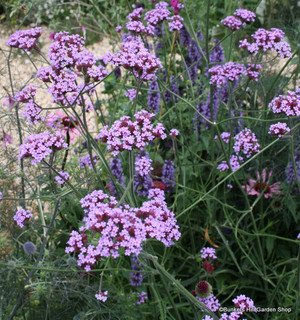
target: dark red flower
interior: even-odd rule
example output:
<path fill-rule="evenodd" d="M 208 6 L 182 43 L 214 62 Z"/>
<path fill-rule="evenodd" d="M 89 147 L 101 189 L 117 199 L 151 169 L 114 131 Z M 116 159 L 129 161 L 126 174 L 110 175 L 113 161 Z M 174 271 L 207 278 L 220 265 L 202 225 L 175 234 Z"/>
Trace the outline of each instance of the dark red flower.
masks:
<path fill-rule="evenodd" d="M 206 261 L 204 261 L 203 264 L 204 269 L 206 270 L 209 275 L 215 268 L 212 266 L 212 264 Z"/>

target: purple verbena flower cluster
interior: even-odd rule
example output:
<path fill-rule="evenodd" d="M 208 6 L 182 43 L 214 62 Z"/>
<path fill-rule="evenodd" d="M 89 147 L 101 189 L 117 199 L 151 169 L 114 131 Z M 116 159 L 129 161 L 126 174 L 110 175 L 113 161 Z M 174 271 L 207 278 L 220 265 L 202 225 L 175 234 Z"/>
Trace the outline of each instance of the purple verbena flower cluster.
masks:
<path fill-rule="evenodd" d="M 232 62 L 229 62 L 223 65 L 218 65 L 214 66 L 208 70 L 211 74 L 210 84 L 217 85 L 215 86 L 220 87 L 227 82 L 227 80 L 231 81 L 235 81 L 239 79 L 243 74 L 246 74 L 246 69 L 244 65 Z"/>
<path fill-rule="evenodd" d="M 137 295 L 137 300 L 138 298 L 137 302 L 134 303 L 134 305 L 137 305 L 144 304 L 148 298 L 147 293 L 143 291 L 142 293 L 141 291 L 141 293 Z"/>
<path fill-rule="evenodd" d="M 93 169 L 93 166 L 91 160 L 90 154 L 88 154 L 86 155 L 78 158 L 80 168 L 84 168 L 83 169 L 86 167 L 90 167 L 88 168 Z M 94 164 L 96 164 L 98 160 L 98 157 L 96 155 L 92 155 Z"/>
<path fill-rule="evenodd" d="M 233 155 L 230 158 L 230 165 L 233 171 L 237 170 L 240 166 L 241 163 L 243 163 L 243 158 L 241 156 Z M 217 169 L 221 171 L 224 171 L 229 170 L 229 167 L 226 161 L 222 161 L 221 164 L 218 165 Z"/>
<path fill-rule="evenodd" d="M 122 50 L 114 54 L 111 54 L 108 61 L 117 66 L 121 66 L 128 70 L 130 70 L 136 78 L 144 82 L 150 81 L 154 81 L 156 78 L 155 74 L 158 69 L 163 67 L 160 60 L 151 54 L 142 41 L 141 37 L 131 37 L 131 36 L 126 39 L 127 40 L 122 42 Z"/>
<path fill-rule="evenodd" d="M 241 309 L 241 311 L 242 313 L 248 311 L 256 312 L 257 310 L 254 304 L 254 301 L 248 297 L 244 296 L 246 295 L 241 295 L 239 296 L 238 296 L 234 299 L 232 301 L 234 304 L 236 308 Z"/>
<path fill-rule="evenodd" d="M 256 14 L 253 12 L 249 10 L 245 9 L 237 9 L 234 13 L 235 16 L 239 18 L 243 21 L 248 22 L 254 22 L 256 17 Z"/>
<path fill-rule="evenodd" d="M 248 64 L 246 72 L 246 75 L 251 79 L 257 82 L 257 80 L 258 82 L 259 72 L 262 68 L 263 67 L 259 64 Z"/>
<path fill-rule="evenodd" d="M 159 189 L 152 189 L 153 191 L 149 193 L 149 201 L 144 202 L 140 208 L 133 208 L 128 205 L 121 205 L 117 207 L 118 202 L 115 197 L 109 196 L 100 190 L 96 190 L 89 194 L 80 201 L 86 215 L 83 220 L 84 224 L 79 230 L 80 234 L 76 231 L 72 231 L 69 241 L 67 242 L 66 253 L 78 252 L 78 265 L 86 271 L 91 270 L 96 262 L 101 260 L 102 258 L 111 256 L 116 259 L 120 254 L 121 248 L 125 255 L 139 255 L 142 249 L 142 244 L 148 238 L 153 238 L 161 242 L 166 246 L 172 245 L 174 240 L 178 240 L 180 236 L 179 228 L 173 212 L 168 209 L 165 200 L 163 191 Z M 89 244 L 95 237 L 95 232 L 100 236 L 95 244 Z"/>
<path fill-rule="evenodd" d="M 246 25 L 246 24 L 242 22 L 239 18 L 232 16 L 228 16 L 222 20 L 221 21 L 222 24 L 226 27 L 233 31 L 238 30 Z"/>
<path fill-rule="evenodd" d="M 20 209 L 16 212 L 16 213 L 13 218 L 17 223 L 20 228 L 22 228 L 24 227 L 24 223 L 32 217 L 33 217 L 33 215 L 30 210 Z"/>
<path fill-rule="evenodd" d="M 137 173 L 141 176 L 145 176 L 150 174 L 150 173 L 153 169 L 151 166 L 152 162 L 153 161 L 146 156 L 141 156 L 143 157 L 136 158 L 135 165 L 135 169 L 136 173 Z"/>
<path fill-rule="evenodd" d="M 271 135 L 275 135 L 279 137 L 280 138 L 285 134 L 288 132 L 290 132 L 290 128 L 288 127 L 286 123 L 279 122 L 276 124 L 274 124 L 270 126 L 268 134 L 269 133 Z"/>
<path fill-rule="evenodd" d="M 287 115 L 288 117 L 293 116 L 300 116 L 300 99 L 299 95 L 295 94 L 297 93 L 289 90 L 287 96 L 281 95 L 280 95 L 274 99 L 270 102 L 269 106 L 275 114 L 283 113 Z"/>
<path fill-rule="evenodd" d="M 241 295 L 232 300 L 235 305 L 235 307 L 237 311 L 232 311 L 230 314 L 224 313 L 221 314 L 220 320 L 239 320 L 242 315 L 246 312 L 257 312 L 257 309 L 254 304 L 253 300 L 248 297 L 247 298 L 245 295 Z M 213 320 L 210 316 L 206 316 L 201 320 Z"/>
<path fill-rule="evenodd" d="M 136 121 L 132 121 L 129 116 L 120 117 L 122 118 L 114 122 L 109 130 L 107 125 L 102 129 L 97 137 L 107 144 L 107 150 L 113 150 L 113 156 L 124 150 L 128 150 L 130 151 L 134 149 L 143 150 L 148 143 L 156 138 L 164 139 L 168 136 L 165 133 L 165 128 L 161 123 L 157 123 L 155 128 L 151 122 L 155 114 L 142 110 L 134 115 Z"/>
<path fill-rule="evenodd" d="M 254 22 L 256 17 L 255 13 L 252 12 L 246 9 L 238 9 L 234 12 L 234 16 L 229 16 L 222 20 L 221 23 L 225 26 L 229 28 L 230 30 L 234 31 L 246 26 L 246 23 Z"/>
<path fill-rule="evenodd" d="M 169 25 L 170 31 L 179 30 L 181 30 L 183 26 L 183 23 L 182 23 L 184 19 L 178 15 L 174 15 L 173 17 L 172 15 L 171 22 L 170 20 Z"/>
<path fill-rule="evenodd" d="M 250 158 L 253 154 L 259 152 L 259 148 L 260 146 L 257 139 L 255 135 L 250 129 L 246 128 L 245 128 L 236 135 L 234 137 L 234 143 L 233 148 L 236 154 L 233 154 L 230 158 L 229 162 L 231 167 L 233 171 L 237 170 L 240 166 L 240 164 L 244 162 L 244 160 L 240 153 L 242 153 L 247 157 L 245 158 Z M 229 165 L 226 161 L 222 161 L 221 164 L 218 165 L 217 169 L 221 171 L 225 171 L 229 169 Z M 228 133 L 225 134 L 227 135 L 229 139 Z"/>
<path fill-rule="evenodd" d="M 37 40 L 40 36 L 42 32 L 43 31 L 41 27 L 37 27 L 27 30 L 19 30 L 12 34 L 6 43 L 8 46 L 17 48 L 22 49 L 26 51 L 31 51 L 33 48 L 39 51 L 39 48 L 37 44 Z"/>
<path fill-rule="evenodd" d="M 60 150 L 64 148 L 68 148 L 68 144 L 64 141 L 62 133 L 58 132 L 54 134 L 47 132 L 37 134 L 33 134 L 26 138 L 24 143 L 20 146 L 18 159 L 21 159 L 29 157 L 34 158 L 31 163 L 34 165 L 42 161 L 49 155 L 53 152 Z"/>
<path fill-rule="evenodd" d="M 126 23 L 126 26 L 129 32 L 136 33 L 136 34 L 143 33 L 150 35 L 154 34 L 153 33 L 153 28 L 154 30 L 153 24 L 152 24 L 148 22 L 147 26 L 145 26 L 143 22 L 141 20 L 144 9 L 141 7 L 134 9 L 127 17 L 127 19 L 130 21 Z M 144 19 L 144 20 L 148 21 L 145 19 Z"/>
<path fill-rule="evenodd" d="M 220 304 L 218 299 L 213 295 L 215 294 L 212 294 L 208 296 L 203 298 L 202 296 L 202 298 L 196 295 L 195 298 L 205 305 L 212 311 L 214 312 L 218 310 L 220 308 L 221 304 Z"/>
<path fill-rule="evenodd" d="M 282 30 L 272 27 L 270 31 L 260 28 L 255 33 L 251 35 L 251 42 L 249 42 L 247 38 L 240 41 L 239 47 L 246 49 L 251 53 L 258 54 L 259 50 L 266 51 L 268 50 L 275 51 L 283 58 L 291 57 L 291 49 L 290 45 L 286 42 L 282 41 L 284 34 Z"/>
<path fill-rule="evenodd" d="M 68 172 L 60 171 L 59 174 L 61 175 L 56 176 L 55 179 L 56 180 L 58 184 L 62 185 L 65 184 L 66 181 L 69 181 L 70 177 L 69 173 Z"/>
<path fill-rule="evenodd" d="M 260 146 L 257 139 L 255 135 L 250 129 L 246 128 L 239 133 L 234 137 L 235 142 L 233 148 L 237 155 L 241 153 L 239 152 L 242 152 L 247 156 L 245 157 L 249 158 L 255 153 L 259 152 L 259 148 Z"/>
<path fill-rule="evenodd" d="M 216 250 L 213 248 L 209 247 L 205 247 L 200 251 L 201 255 L 201 258 L 205 259 L 209 258 L 213 260 L 216 259 L 217 259 L 217 257 L 215 253 L 216 253 Z"/>
<path fill-rule="evenodd" d="M 93 107 L 90 99 L 81 96 L 87 91 L 91 96 L 95 91 L 92 87 L 92 82 L 96 81 L 96 82 L 100 81 L 110 73 L 101 65 L 96 66 L 97 60 L 93 53 L 91 53 L 84 48 L 84 40 L 79 34 L 71 35 L 67 32 L 60 32 L 55 34 L 47 56 L 50 61 L 50 66 L 40 68 L 37 73 L 37 77 L 41 79 L 42 81 L 51 83 L 48 92 L 52 94 L 54 101 L 66 105 L 78 103 L 81 107 L 85 106 L 86 111 L 93 109 Z M 80 78 L 85 81 L 80 82 Z"/>
<path fill-rule="evenodd" d="M 170 132 L 170 137 L 173 138 L 174 138 L 179 135 L 180 131 L 179 133 L 179 130 L 175 129 L 171 129 Z"/>
<path fill-rule="evenodd" d="M 162 21 L 168 20 L 171 13 L 167 8 L 168 4 L 165 3 L 167 2 L 161 2 L 157 4 L 156 4 L 154 9 L 147 12 L 146 12 L 144 20 L 145 20 L 150 24 L 154 26 L 158 25 L 158 24 L 164 22 Z"/>
<path fill-rule="evenodd" d="M 108 299 L 107 298 L 108 291 L 103 291 L 105 292 L 100 292 L 95 295 L 96 299 L 100 301 L 104 302 Z"/>
<path fill-rule="evenodd" d="M 28 121 L 30 125 L 38 123 L 39 121 L 43 121 L 44 119 L 45 118 L 41 117 L 40 112 L 42 111 L 40 107 L 34 102 L 34 97 L 36 93 L 37 86 L 29 85 L 25 87 L 15 95 L 13 100 L 25 104 L 25 109 L 22 113 L 23 116 L 27 117 Z"/>
<path fill-rule="evenodd" d="M 126 97 L 130 97 L 129 98 L 131 101 L 134 100 L 135 96 L 136 98 L 136 93 L 137 93 L 136 89 L 129 89 L 125 94 Z"/>
<path fill-rule="evenodd" d="M 35 94 L 36 96 L 36 92 L 37 86 L 35 85 L 27 85 L 29 86 L 25 86 L 22 90 L 17 93 L 16 93 L 14 97 L 15 101 L 17 101 L 21 103 L 27 103 L 31 101 L 33 101 Z"/>
<path fill-rule="evenodd" d="M 231 134 L 228 132 L 222 132 L 220 136 L 222 140 L 225 144 L 228 144 L 229 143 Z M 216 134 L 215 139 L 218 140 L 219 140 L 219 138 Z"/>

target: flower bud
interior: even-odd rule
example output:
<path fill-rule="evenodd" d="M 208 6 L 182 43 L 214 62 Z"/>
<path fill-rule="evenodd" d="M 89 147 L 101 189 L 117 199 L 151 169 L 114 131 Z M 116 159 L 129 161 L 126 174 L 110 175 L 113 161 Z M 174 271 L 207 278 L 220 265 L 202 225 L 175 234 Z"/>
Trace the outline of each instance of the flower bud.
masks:
<path fill-rule="evenodd" d="M 195 292 L 200 298 L 205 298 L 212 294 L 212 286 L 206 281 L 201 281 L 196 285 Z"/>

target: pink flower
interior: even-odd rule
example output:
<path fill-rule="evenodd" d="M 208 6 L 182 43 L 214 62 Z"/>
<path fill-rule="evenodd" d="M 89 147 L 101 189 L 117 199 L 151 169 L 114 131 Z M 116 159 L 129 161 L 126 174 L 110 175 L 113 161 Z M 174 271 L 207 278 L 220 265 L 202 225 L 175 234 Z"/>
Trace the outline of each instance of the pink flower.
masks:
<path fill-rule="evenodd" d="M 257 180 L 251 179 L 249 179 L 248 184 L 248 185 L 242 187 L 247 190 L 248 194 L 249 195 L 253 195 L 260 196 L 260 193 L 263 192 L 265 198 L 273 197 L 274 194 L 279 194 L 283 193 L 279 190 L 278 190 L 280 186 L 280 182 L 277 182 L 271 185 L 269 184 L 271 179 L 272 173 L 272 171 L 269 172 L 268 179 L 267 177 L 267 173 L 266 168 L 264 168 L 262 173 L 262 177 L 257 171 Z"/>
<path fill-rule="evenodd" d="M 55 114 L 50 114 L 48 117 L 47 122 L 47 126 L 55 130 L 59 129 L 60 130 L 66 134 L 68 132 L 70 136 L 70 140 L 72 141 L 74 137 L 74 135 L 80 135 L 80 133 L 77 129 L 76 126 L 80 126 L 80 125 L 78 121 L 74 116 L 70 115 L 70 117 L 66 115 L 66 114 L 59 110 L 56 110 Z"/>
<path fill-rule="evenodd" d="M 170 132 L 170 137 L 173 138 L 174 138 L 179 135 L 179 131 L 176 129 L 171 129 Z"/>
<path fill-rule="evenodd" d="M 33 215 L 30 210 L 20 209 L 16 212 L 16 213 L 13 218 L 17 223 L 20 228 L 22 228 L 24 227 L 24 223 L 32 217 L 33 217 Z"/>
<path fill-rule="evenodd" d="M 108 291 L 104 291 L 106 292 L 100 292 L 97 294 L 95 296 L 97 300 L 104 302 L 108 299 L 107 298 Z"/>
<path fill-rule="evenodd" d="M 174 17 L 173 15 L 171 19 L 170 17 L 171 22 L 169 22 L 170 31 L 179 30 L 183 27 L 183 23 L 182 23 L 184 19 L 178 15 L 174 15 Z"/>
<path fill-rule="evenodd" d="M 256 15 L 255 13 L 250 11 L 246 9 L 237 9 L 234 13 L 235 16 L 239 18 L 243 21 L 246 22 L 254 22 L 256 17 Z"/>
<path fill-rule="evenodd" d="M 238 30 L 242 27 L 244 27 L 246 24 L 239 19 L 233 16 L 227 16 L 225 19 L 221 20 L 221 23 L 226 27 L 233 31 Z"/>
<path fill-rule="evenodd" d="M 137 91 L 135 90 L 137 89 L 129 89 L 125 94 L 125 95 L 127 98 L 128 96 L 131 101 L 135 99 Z"/>
<path fill-rule="evenodd" d="M 42 32 L 43 31 L 41 27 L 37 27 L 27 30 L 19 30 L 12 34 L 6 43 L 8 46 L 17 48 L 22 49 L 26 51 L 31 51 L 33 48 L 39 51 L 39 48 L 37 44 L 37 40 L 40 36 Z"/>
<path fill-rule="evenodd" d="M 276 135 L 280 138 L 285 134 L 288 132 L 290 132 L 290 128 L 288 127 L 286 123 L 277 122 L 279 123 L 275 124 L 274 124 L 270 126 L 268 134 L 269 133 L 271 135 Z"/>

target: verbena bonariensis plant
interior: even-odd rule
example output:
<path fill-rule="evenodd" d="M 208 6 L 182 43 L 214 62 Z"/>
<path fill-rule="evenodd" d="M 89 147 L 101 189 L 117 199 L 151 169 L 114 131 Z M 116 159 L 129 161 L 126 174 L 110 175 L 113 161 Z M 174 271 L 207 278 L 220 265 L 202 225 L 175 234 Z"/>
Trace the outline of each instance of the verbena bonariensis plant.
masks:
<path fill-rule="evenodd" d="M 221 19 L 223 38 L 211 38 L 210 0 L 206 8 L 207 24 L 194 24 L 190 9 L 178 1 L 138 3 L 128 15 L 125 26 L 116 26 L 117 33 L 124 31 L 119 49 L 99 57 L 86 49 L 83 37 L 62 31 L 54 35 L 48 54 L 44 56 L 37 41 L 42 31 L 40 27 L 14 33 L 6 43 L 11 49 L 2 51 L 7 60 L 9 73 L 11 53 L 16 48 L 29 52 L 35 50 L 46 64 L 36 70 L 36 77 L 46 85 L 54 106 L 49 110 L 38 102 L 39 87 L 30 83 L 16 91 L 12 83 L 6 105 L 15 112 L 19 135 L 19 154 L 23 191 L 14 219 L 25 232 L 19 233 L 18 243 L 33 243 L 35 249 L 3 266 L 22 269 L 22 259 L 34 259 L 34 264 L 24 281 L 25 287 L 6 311 L 11 319 L 22 309 L 32 310 L 24 304 L 26 295 L 40 298 L 46 295 L 43 290 L 25 291 L 34 286 L 34 272 L 46 289 L 49 278 L 57 272 L 64 274 L 67 280 L 57 279 L 57 284 L 64 283 L 65 287 L 59 291 L 75 315 L 82 311 L 95 317 L 106 316 L 119 305 L 113 317 L 133 318 L 153 314 L 152 318 L 189 319 L 258 319 L 261 311 L 268 318 L 266 308 L 277 309 L 279 319 L 296 318 L 299 306 L 299 282 L 296 271 L 299 267 L 298 210 L 299 180 L 298 119 L 300 112 L 300 91 L 292 83 L 298 71 L 292 69 L 289 77 L 285 72 L 297 54 L 286 41 L 284 32 L 276 28 L 264 29 L 256 19 L 255 13 L 246 9 L 237 9 L 232 15 Z M 75 291 L 76 298 L 90 302 L 79 309 L 68 298 L 72 291 L 72 277 L 78 278 L 84 275 Z M 108 99 L 101 101 L 97 96 L 97 87 L 103 81 Z M 283 68 L 272 75 L 268 65 L 284 60 Z M 92 129 L 90 123 L 92 113 L 100 130 Z M 29 205 L 33 200 L 37 201 L 39 217 Z M 25 120 L 32 128 L 23 140 Z M 37 180 L 31 179 L 27 172 L 36 168 Z M 7 191 L 3 191 L 2 202 L 10 200 Z M 12 141 L 9 137 L 3 136 L 3 146 Z M 196 283 L 195 289 L 190 293 L 189 286 Z M 42 230 L 43 240 L 36 234 Z M 24 163 L 34 166 L 28 169 Z"/>

